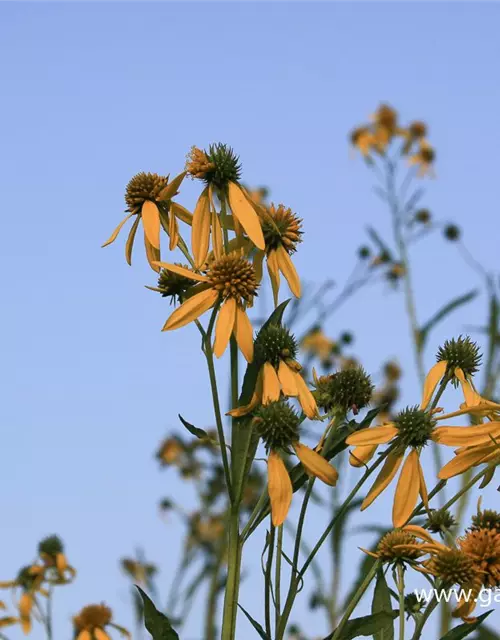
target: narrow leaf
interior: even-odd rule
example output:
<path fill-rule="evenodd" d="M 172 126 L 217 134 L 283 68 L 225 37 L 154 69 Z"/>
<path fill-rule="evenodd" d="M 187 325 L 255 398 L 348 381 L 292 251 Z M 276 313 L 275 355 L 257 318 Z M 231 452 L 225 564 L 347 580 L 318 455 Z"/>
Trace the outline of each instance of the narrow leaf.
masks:
<path fill-rule="evenodd" d="M 193 435 L 199 439 L 203 439 L 210 440 L 210 438 L 204 430 L 193 425 L 187 421 L 178 413 L 178 416 L 184 427 Z"/>
<path fill-rule="evenodd" d="M 390 591 L 383 571 L 381 569 L 378 573 L 373 595 L 372 606 L 372 615 L 381 612 L 392 613 L 392 603 Z M 394 624 L 392 619 L 389 619 L 386 626 L 374 633 L 374 640 L 394 640 Z"/>
<path fill-rule="evenodd" d="M 260 637 L 264 640 L 271 640 L 264 630 L 262 626 L 239 604 L 238 605 L 239 607 L 243 612 L 256 631 L 257 631 Z"/>
<path fill-rule="evenodd" d="M 421 328 L 419 333 L 420 345 L 423 346 L 428 337 L 430 330 L 451 313 L 458 308 L 472 301 L 478 294 L 478 290 L 475 289 L 452 300 L 445 305 Z"/>
<path fill-rule="evenodd" d="M 344 627 L 342 631 L 342 640 L 352 640 L 353 638 L 362 637 L 373 636 L 379 631 L 393 621 L 399 614 L 398 610 L 394 610 L 390 612 L 382 611 L 378 613 L 360 617 L 349 621 Z M 324 639 L 325 640 L 332 640 L 335 631 Z"/>
<path fill-rule="evenodd" d="M 480 626 L 483 621 L 491 614 L 493 610 L 491 610 L 483 614 L 478 617 L 476 622 L 472 623 L 464 623 L 457 626 L 452 629 L 447 633 L 443 636 L 442 636 L 440 640 L 460 640 L 467 637 L 476 629 Z"/>
<path fill-rule="evenodd" d="M 179 636 L 172 627 L 167 616 L 157 610 L 154 604 L 145 592 L 137 585 L 136 586 L 142 598 L 144 606 L 144 620 L 146 629 L 151 635 L 154 640 L 179 640 Z"/>

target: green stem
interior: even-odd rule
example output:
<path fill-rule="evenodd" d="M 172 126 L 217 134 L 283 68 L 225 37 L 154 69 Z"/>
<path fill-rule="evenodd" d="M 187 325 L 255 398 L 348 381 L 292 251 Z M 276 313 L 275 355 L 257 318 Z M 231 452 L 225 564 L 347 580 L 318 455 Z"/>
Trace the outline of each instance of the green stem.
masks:
<path fill-rule="evenodd" d="M 241 533 L 241 538 L 243 543 L 245 543 L 249 536 L 250 536 L 253 524 L 257 518 L 268 499 L 268 494 L 267 489 L 262 492 L 248 520 Z"/>
<path fill-rule="evenodd" d="M 216 640 L 216 627 L 215 620 L 217 612 L 217 605 L 219 590 L 219 581 L 221 570 L 226 548 L 224 537 L 221 537 L 218 546 L 211 578 L 210 582 L 205 620 L 205 640 Z"/>
<path fill-rule="evenodd" d="M 222 631 L 221 640 L 234 640 L 236 636 L 236 629 L 237 607 L 240 579 L 241 555 L 241 548 L 239 532 L 239 509 L 232 506 L 229 521 L 228 571 L 224 601 Z"/>
<path fill-rule="evenodd" d="M 271 603 L 272 577 L 272 564 L 274 548 L 275 532 L 275 527 L 271 524 L 269 539 L 268 553 L 265 574 L 265 621 L 266 633 L 270 639 L 271 637 Z"/>
<path fill-rule="evenodd" d="M 279 629 L 281 610 L 281 595 L 280 591 L 281 587 L 281 562 L 282 556 L 283 534 L 283 525 L 278 527 L 277 547 L 276 552 L 275 581 L 275 629 Z"/>
<path fill-rule="evenodd" d="M 330 640 L 342 640 L 342 632 L 350 617 L 359 602 L 376 574 L 381 563 L 377 560 L 373 564 L 370 570 L 350 601 L 342 618 L 337 628 L 333 634 Z"/>
<path fill-rule="evenodd" d="M 432 600 L 428 603 L 422 615 L 419 619 L 415 626 L 414 633 L 411 640 L 419 640 L 421 636 L 424 626 L 432 613 L 437 606 L 438 605 L 438 601 L 435 596 L 435 592 L 433 592 Z"/>
<path fill-rule="evenodd" d="M 397 568 L 398 585 L 399 603 L 399 640 L 405 640 L 405 623 L 404 582 L 404 568 L 402 563 L 398 563 Z"/>

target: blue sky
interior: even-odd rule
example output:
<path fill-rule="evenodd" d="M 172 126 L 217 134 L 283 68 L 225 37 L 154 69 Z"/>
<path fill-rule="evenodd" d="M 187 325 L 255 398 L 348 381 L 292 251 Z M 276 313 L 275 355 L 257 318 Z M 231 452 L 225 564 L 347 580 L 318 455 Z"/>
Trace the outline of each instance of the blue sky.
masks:
<path fill-rule="evenodd" d="M 69 558 L 80 571 L 74 587 L 63 590 L 57 604 L 57 638 L 67 637 L 69 616 L 89 601 L 106 601 L 115 609 L 117 621 L 129 625 L 128 592 L 116 561 L 140 543 L 161 567 L 164 582 L 174 571 L 178 530 L 159 521 L 155 504 L 165 493 L 185 494 L 172 473 L 159 473 L 152 456 L 158 441 L 177 425 L 178 411 L 200 426 L 211 421 L 208 386 L 194 328 L 164 335 L 159 331 L 169 311 L 165 302 L 142 287 L 156 281 L 138 250 L 132 270 L 123 262 L 123 239 L 105 251 L 99 247 L 122 217 L 124 186 L 138 170 L 179 173 L 190 146 L 219 141 L 230 143 L 241 157 L 247 184 L 269 184 L 273 197 L 301 213 L 307 235 L 295 261 L 303 279 L 318 282 L 329 276 L 341 284 L 349 272 L 368 223 L 389 234 L 388 216 L 371 191 L 372 178 L 361 161 L 349 159 L 346 133 L 385 100 L 398 107 L 403 120 L 426 119 L 437 154 L 437 180 L 429 182 L 425 202 L 439 218 L 456 221 L 463 229 L 468 246 L 492 270 L 497 268 L 498 165 L 500 94 L 497 78 L 499 5 L 475 3 L 239 3 L 9 3 L 0 5 L 0 58 L 2 84 L 0 180 L 3 220 L 0 259 L 4 310 L 0 320 L 2 349 L 0 422 L 2 430 L 2 479 L 1 579 L 7 579 L 29 560 L 41 536 L 57 531 L 66 541 Z M 402 298 L 383 286 L 363 294 L 328 322 L 331 334 L 350 327 L 357 335 L 356 348 L 369 372 L 377 369 L 383 358 L 396 357 L 406 366 L 404 402 L 419 401 Z M 437 237 L 414 251 L 420 318 L 426 319 L 445 301 L 477 284 L 476 276 L 459 259 L 453 247 Z M 479 300 L 432 335 L 426 363 L 441 340 L 484 318 L 486 300 Z M 242 588 L 242 602 L 254 605 L 259 578 L 257 542 L 245 560 L 255 571 Z M 297 612 L 314 634 L 326 634 L 323 618 L 309 615 L 304 597 Z M 182 638 L 200 639 L 196 613 Z M 193 207 L 198 186 L 188 183 L 183 204 Z M 312 537 L 325 519 L 320 513 L 307 531 Z M 349 549 L 350 564 L 360 556 L 356 544 Z M 240 640 L 254 637 L 242 623 Z M 493 487 L 488 493 L 493 508 L 499 497 Z"/>

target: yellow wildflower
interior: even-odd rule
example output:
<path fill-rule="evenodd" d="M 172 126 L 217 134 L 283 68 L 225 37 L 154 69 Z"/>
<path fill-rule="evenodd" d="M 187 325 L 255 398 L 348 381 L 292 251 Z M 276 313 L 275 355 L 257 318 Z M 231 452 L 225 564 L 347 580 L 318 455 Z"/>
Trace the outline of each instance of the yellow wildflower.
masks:
<path fill-rule="evenodd" d="M 117 630 L 122 636 L 130 639 L 131 635 L 125 628 L 112 622 L 112 613 L 111 609 L 103 604 L 98 605 L 89 605 L 83 608 L 78 615 L 73 618 L 75 630 L 75 640 L 112 640 L 105 628 L 111 627 Z"/>
<path fill-rule="evenodd" d="M 424 140 L 420 141 L 420 147 L 417 152 L 410 156 L 409 161 L 409 165 L 418 165 L 418 176 L 423 177 L 427 175 L 434 177 L 433 165 L 434 163 L 436 154 L 434 148 L 429 143 Z"/>
<path fill-rule="evenodd" d="M 50 582 L 61 584 L 69 583 L 76 575 L 76 571 L 68 562 L 64 550 L 63 544 L 61 540 L 58 536 L 54 535 L 43 539 L 38 546 L 39 555 L 46 569 L 45 578 Z"/>
<path fill-rule="evenodd" d="M 253 358 L 253 329 L 246 312 L 246 307 L 251 307 L 259 285 L 252 264 L 236 251 L 212 261 L 208 267 L 206 276 L 173 264 L 156 262 L 159 267 L 199 282 L 200 286 L 192 288 L 191 294 L 180 307 L 173 312 L 163 327 L 163 331 L 178 329 L 195 320 L 212 307 L 220 305 L 215 330 L 214 354 L 220 358 L 226 349 L 232 334 L 234 335 L 239 347 L 247 361 L 251 362 Z"/>
<path fill-rule="evenodd" d="M 19 587 L 22 593 L 17 604 L 19 612 L 19 622 L 25 635 L 29 634 L 32 627 L 32 623 L 31 619 L 33 606 L 35 603 L 37 594 L 47 595 L 47 592 L 41 587 L 44 579 L 44 567 L 37 565 L 29 565 L 22 568 L 14 580 L 0 582 L 0 588 L 10 588 L 15 591 Z"/>

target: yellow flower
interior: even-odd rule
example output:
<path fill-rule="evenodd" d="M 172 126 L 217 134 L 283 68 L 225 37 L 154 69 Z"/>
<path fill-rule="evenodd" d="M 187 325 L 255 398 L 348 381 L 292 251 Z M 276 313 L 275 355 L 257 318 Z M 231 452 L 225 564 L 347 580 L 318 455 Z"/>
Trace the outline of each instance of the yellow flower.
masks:
<path fill-rule="evenodd" d="M 163 331 L 178 329 L 195 320 L 212 307 L 220 304 L 215 330 L 214 354 L 220 358 L 226 349 L 232 334 L 234 335 L 239 347 L 247 361 L 251 362 L 253 358 L 253 330 L 246 311 L 246 307 L 251 307 L 259 285 L 257 282 L 253 265 L 236 251 L 212 261 L 208 267 L 206 276 L 173 264 L 157 262 L 159 267 L 197 281 L 201 284 L 191 290 L 191 296 L 186 299 L 180 307 L 173 312 L 163 327 Z"/>
<path fill-rule="evenodd" d="M 295 339 L 285 327 L 271 324 L 261 330 L 258 335 L 255 342 L 255 361 L 260 366 L 253 395 L 249 404 L 232 409 L 228 414 L 234 417 L 241 417 L 251 412 L 261 405 L 266 405 L 278 401 L 283 393 L 284 397 L 297 397 L 305 415 L 311 419 L 319 417 L 317 404 L 312 394 L 300 372 L 302 367 L 295 359 L 297 352 L 297 345 Z"/>
<path fill-rule="evenodd" d="M 106 630 L 107 627 L 111 627 L 117 630 L 123 636 L 127 638 L 131 638 L 131 634 L 123 627 L 112 622 L 112 610 L 103 604 L 98 605 L 89 605 L 83 608 L 78 615 L 73 618 L 75 630 L 75 640 L 112 640 Z"/>
<path fill-rule="evenodd" d="M 265 250 L 258 250 L 254 257 L 254 264 L 259 282 L 262 277 L 262 265 L 265 256 L 272 287 L 275 305 L 277 305 L 280 285 L 280 271 L 286 279 L 292 293 L 298 299 L 301 295 L 301 285 L 299 277 L 290 257 L 296 250 L 297 244 L 301 242 L 301 219 L 296 216 L 290 208 L 286 208 L 281 204 L 277 207 L 272 203 L 267 209 L 267 214 L 263 219 L 263 230 L 265 242 Z"/>
<path fill-rule="evenodd" d="M 268 454 L 268 491 L 271 507 L 272 524 L 277 527 L 285 521 L 291 504 L 293 493 L 293 487 L 289 474 L 282 457 L 282 453 L 289 453 L 292 448 L 310 477 L 316 477 L 331 486 L 335 486 L 338 479 L 338 472 L 324 457 L 299 441 L 300 416 L 285 402 L 277 401 L 264 406 L 260 407 L 252 421 L 252 426 L 263 440 Z"/>
<path fill-rule="evenodd" d="M 177 464 L 182 456 L 184 449 L 182 442 L 176 437 L 170 437 L 163 441 L 157 453 L 157 457 L 163 465 L 168 465 Z"/>
<path fill-rule="evenodd" d="M 351 145 L 356 148 L 360 151 L 364 158 L 369 158 L 370 152 L 375 145 L 375 137 L 372 131 L 366 126 L 362 126 L 357 128 L 352 131 L 350 135 Z"/>
<path fill-rule="evenodd" d="M 482 528 L 468 531 L 465 536 L 458 539 L 458 544 L 461 550 L 471 558 L 477 568 L 482 574 L 484 588 L 496 588 L 500 586 L 500 531 L 494 529 Z"/>
<path fill-rule="evenodd" d="M 424 140 L 420 141 L 420 147 L 417 152 L 410 156 L 409 161 L 409 165 L 418 165 L 418 176 L 423 177 L 427 175 L 434 177 L 433 165 L 435 160 L 435 150 L 429 143 Z"/>
<path fill-rule="evenodd" d="M 20 621 L 19 618 L 11 616 L 2 616 L 4 617 L 0 617 L 0 629 L 9 626 L 16 624 Z M 0 610 L 6 610 L 6 607 L 4 602 L 0 600 Z"/>
<path fill-rule="evenodd" d="M 392 423 L 364 429 L 352 434 L 346 439 L 346 443 L 355 446 L 350 456 L 359 467 L 371 459 L 379 445 L 393 442 L 394 447 L 388 455 L 376 480 L 362 503 L 362 510 L 368 507 L 392 481 L 401 467 L 401 471 L 394 498 L 393 515 L 393 523 L 395 527 L 401 527 L 406 523 L 416 505 L 419 494 L 426 507 L 428 503 L 427 490 L 420 459 L 421 451 L 428 442 L 433 441 L 440 444 L 455 446 L 466 443 L 473 445 L 491 442 L 491 435 L 500 434 L 500 423 L 490 423 L 486 425 L 464 427 L 446 426 L 437 427 L 437 421 L 450 417 L 445 415 L 436 418 L 436 412 L 426 411 L 437 385 L 448 370 L 448 361 L 440 361 L 430 369 L 425 381 L 421 407 L 408 408 L 398 414 Z M 409 453 L 405 460 L 408 448 Z"/>
<path fill-rule="evenodd" d="M 381 104 L 375 113 L 370 117 L 374 123 L 374 145 L 380 153 L 384 153 L 386 149 L 393 137 L 398 132 L 397 123 L 397 113 L 393 108 L 386 104 Z"/>
<path fill-rule="evenodd" d="M 310 355 L 318 357 L 322 363 L 328 362 L 335 350 L 337 346 L 336 342 L 327 337 L 321 328 L 317 327 L 307 334 L 302 340 L 300 345 L 303 350 Z"/>
<path fill-rule="evenodd" d="M 375 551 L 373 552 L 362 549 L 365 553 L 376 558 L 385 563 L 414 563 L 426 552 L 420 549 L 421 545 L 417 540 L 416 536 L 404 528 L 391 531 L 384 535 L 379 542 Z"/>
<path fill-rule="evenodd" d="M 160 260 L 160 231 L 162 226 L 170 237 L 169 249 L 173 249 L 178 245 L 179 236 L 177 218 L 192 225 L 192 215 L 183 207 L 176 203 L 172 202 L 172 198 L 178 193 L 178 189 L 186 174 L 184 171 L 170 182 L 168 177 L 159 176 L 158 174 L 141 172 L 132 178 L 127 186 L 125 198 L 128 214 L 116 228 L 110 237 L 102 246 L 104 247 L 114 242 L 125 223 L 132 217 L 136 216 L 128 236 L 125 249 L 127 263 L 130 265 L 134 240 L 140 220 L 143 224 L 146 255 L 149 263 L 155 271 L 160 271 L 154 262 Z"/>
<path fill-rule="evenodd" d="M 56 584 L 66 584 L 72 581 L 76 575 L 76 571 L 68 562 L 64 550 L 63 544 L 60 538 L 54 535 L 43 539 L 38 546 L 39 555 L 46 570 L 44 576 L 47 581 Z"/>
<path fill-rule="evenodd" d="M 414 121 L 405 129 L 401 129 L 400 133 L 405 140 L 402 150 L 402 154 L 408 154 L 412 146 L 415 142 L 424 140 L 427 134 L 427 126 L 424 122 L 420 121 Z"/>
<path fill-rule="evenodd" d="M 193 146 L 185 169 L 191 176 L 205 181 L 207 185 L 199 197 L 193 214 L 192 233 L 192 250 L 196 268 L 200 269 L 204 264 L 208 255 L 211 235 L 214 254 L 216 258 L 222 257 L 222 226 L 214 205 L 214 195 L 226 198 L 233 215 L 232 224 L 237 235 L 242 235 L 242 228 L 255 246 L 262 250 L 266 248 L 260 220 L 254 203 L 246 191 L 239 183 L 241 168 L 238 158 L 230 148 L 222 144 L 210 145 L 208 153 Z"/>
<path fill-rule="evenodd" d="M 136 583 L 147 586 L 149 580 L 157 571 L 155 565 L 128 558 L 123 558 L 121 561 L 122 568 Z"/>
<path fill-rule="evenodd" d="M 17 605 L 19 612 L 19 618 L 18 620 L 25 635 L 29 634 L 32 626 L 31 617 L 33 606 L 36 601 L 36 594 L 47 595 L 47 592 L 41 587 L 44 579 L 44 567 L 37 565 L 29 565 L 22 568 L 15 580 L 0 582 L 0 588 L 10 588 L 15 591 L 19 587 L 22 592 Z M 14 622 L 9 622 L 8 624 L 14 624 Z"/>

